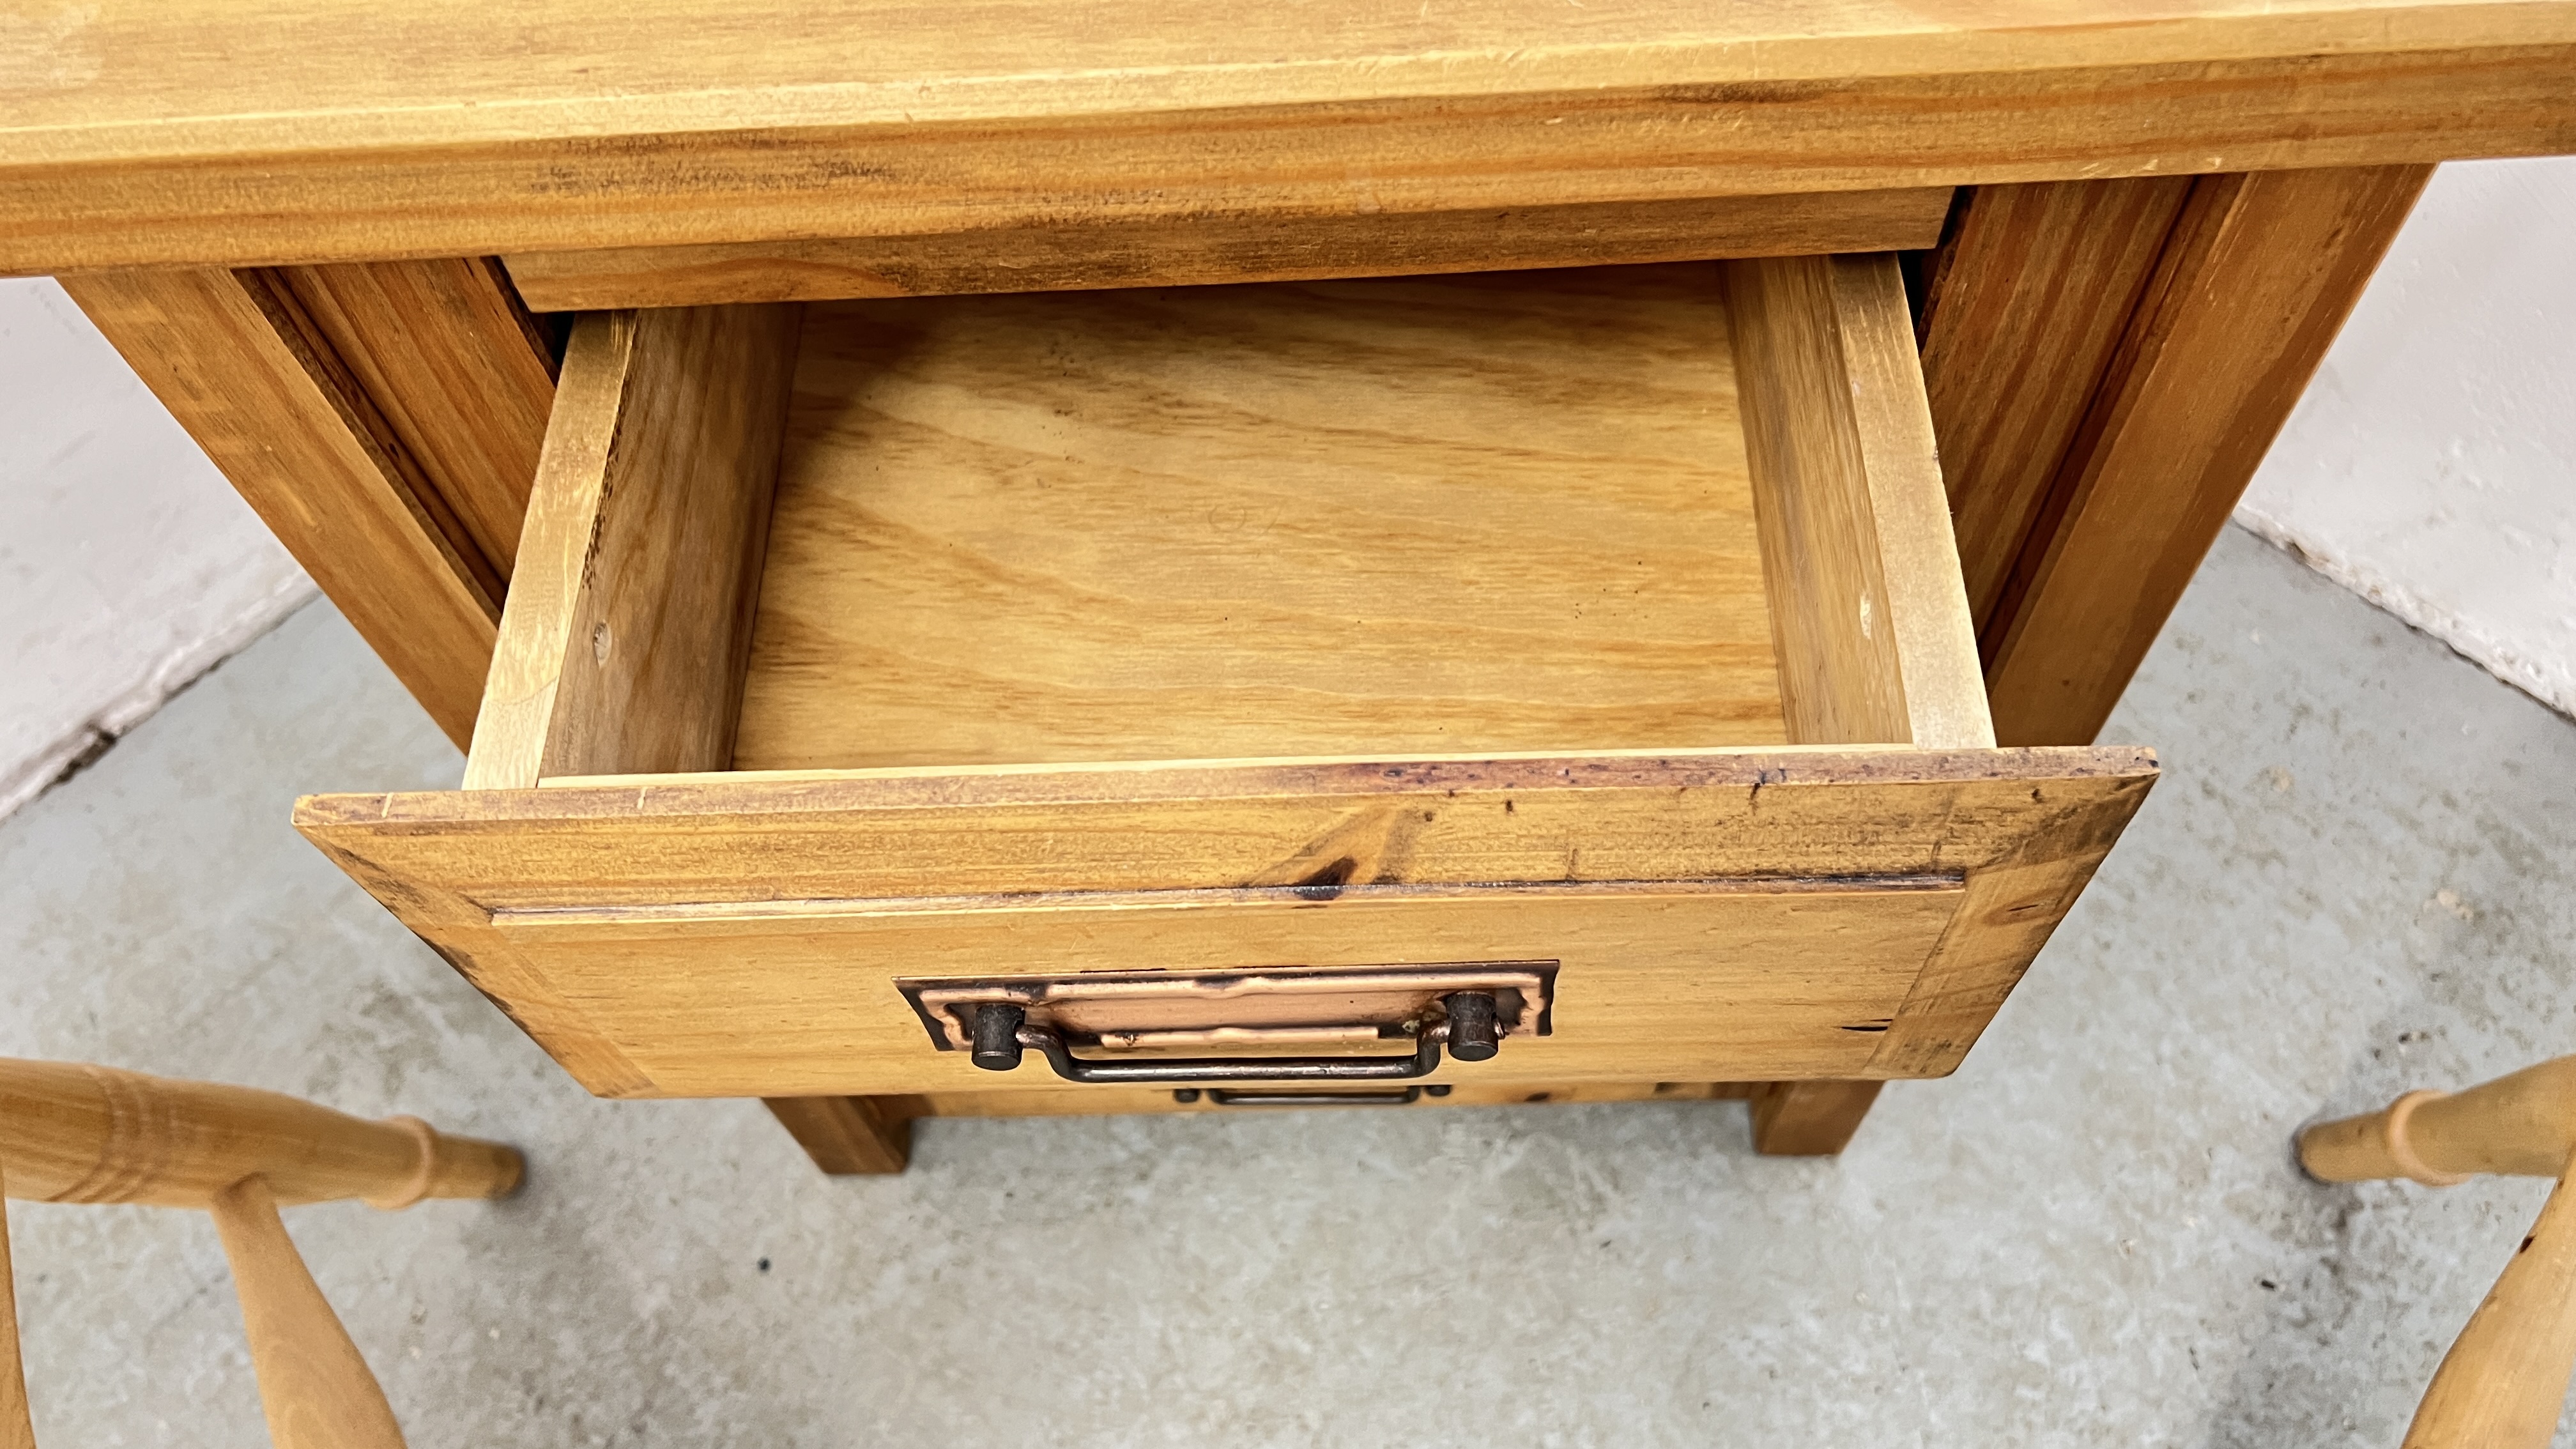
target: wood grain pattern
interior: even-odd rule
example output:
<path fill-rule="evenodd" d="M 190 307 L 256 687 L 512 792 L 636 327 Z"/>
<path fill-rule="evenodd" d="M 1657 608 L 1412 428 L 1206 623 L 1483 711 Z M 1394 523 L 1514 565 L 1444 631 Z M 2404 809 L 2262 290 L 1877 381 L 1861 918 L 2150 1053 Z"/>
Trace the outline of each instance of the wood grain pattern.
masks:
<path fill-rule="evenodd" d="M 493 1003 L 587 1089 L 604 1096 L 641 1093 L 649 1084 L 639 1071 L 580 1018 L 550 984 L 492 939 L 487 912 L 447 890 L 421 887 L 330 841 L 307 833 L 322 853 L 383 904 L 400 897 L 407 905 L 393 912 L 470 984 Z"/>
<path fill-rule="evenodd" d="M 1921 359 L 1971 612 L 1981 628 L 1991 621 L 2021 550 L 2037 528 L 2048 492 L 2194 182 L 2188 176 L 1972 187 L 1954 229 L 1933 260 L 1921 324 Z"/>
<path fill-rule="evenodd" d="M 1869 1075 L 1889 1077 L 1937 1076 L 1956 1070 L 2106 856 L 2112 840 L 2081 830 L 2037 832 L 2010 856 L 1969 875 L 1966 897 L 1951 927 L 1916 980 L 1872 1062 Z"/>
<path fill-rule="evenodd" d="M 1774 626 L 1788 736 L 1803 744 L 1910 743 L 1929 747 L 1974 748 L 1994 743 L 1901 280 L 1893 256 L 1736 260 L 1724 268 L 1736 347 L 1746 446 Z"/>
<path fill-rule="evenodd" d="M 1348 883 L 1471 884 L 1499 882 L 1926 875 L 1978 870 L 2042 830 L 2124 819 L 2155 778 L 2154 752 L 2137 747 L 1974 751 L 1724 750 L 1457 761 L 1161 762 L 1118 768 L 857 771 L 807 778 L 736 775 L 701 784 L 642 777 L 570 788 L 312 796 L 297 802 L 296 825 L 317 842 L 362 848 L 379 865 L 468 893 L 472 910 L 1102 890 L 1225 888 L 1297 883 L 1348 858 Z M 615 876 L 600 869 L 604 851 L 620 860 Z"/>
<path fill-rule="evenodd" d="M 2576 9 L 2564 0 L 2204 1 L 2154 12 L 2034 1 L 1727 6 L 1636 0 L 1579 8 L 1516 0 L 1447 12 L 1310 0 L 1255 9 L 1203 0 L 1157 6 L 1149 25 L 1110 0 L 996 0 L 973 11 L 639 0 L 609 24 L 570 0 L 396 13 L 343 0 L 191 0 L 82 7 L 23 26 L 0 155 L 0 268 L 21 271 L 190 263 L 273 263 L 954 231 L 1199 215 L 1295 217 L 2390 162 L 2576 149 Z"/>
<path fill-rule="evenodd" d="M 2430 174 L 2429 166 L 2205 176 L 2197 181 L 2055 479 L 2045 508 L 1984 628 L 1987 682 L 1999 739 L 2016 745 L 2093 739 L 2205 554 Z"/>
<path fill-rule="evenodd" d="M 796 345 L 798 308 L 788 305 L 590 314 L 575 329 L 531 499 L 520 559 L 465 774 L 466 789 L 526 787 L 549 773 L 715 769 L 730 757 Z"/>
<path fill-rule="evenodd" d="M 462 530 L 458 551 L 474 550 L 497 580 L 509 579 L 554 392 L 556 367 L 552 348 L 493 259 L 478 258 L 281 268 L 269 274 L 280 289 L 292 295 L 377 413 L 390 440 L 412 458 Z"/>
<path fill-rule="evenodd" d="M 498 1197 L 516 1188 L 523 1165 L 516 1151 L 496 1144 L 440 1134 L 412 1119 L 368 1121 L 276 1093 L 219 1084 L 179 1081 L 86 1064 L 0 1059 L 0 1154 L 10 1195 L 50 1202 L 111 1202 L 203 1207 L 224 1188 L 252 1174 L 262 1174 L 275 1198 L 291 1204 L 355 1197 L 397 1207 L 422 1197 Z"/>
<path fill-rule="evenodd" d="M 511 275 L 532 306 L 553 310 L 1167 286 L 1665 262 L 1713 258 L 1929 248 L 1938 240 L 1952 193 L 1945 187 L 1755 197 L 1717 197 L 1315 217 L 1290 227 L 1274 217 L 1186 216 L 1164 221 L 955 233 L 518 254 L 507 259 Z"/>
<path fill-rule="evenodd" d="M 73 298 L 453 741 L 470 739 L 499 616 L 502 579 L 474 547 L 452 509 L 406 451 L 295 299 L 265 272 L 182 271 L 85 275 L 64 280 Z"/>
<path fill-rule="evenodd" d="M 1972 892 L 1987 865 L 2063 853 L 2068 894 L 2118 833 L 2154 776 L 2144 751 L 1709 752 L 1666 757 L 1131 767 L 1032 771 L 882 771 L 831 777 L 306 799 L 296 823 L 394 911 L 514 1006 L 521 990 L 538 999 L 541 1041 L 593 1090 L 609 1095 L 667 1095 L 660 1073 L 691 1068 L 666 1035 L 638 1047 L 614 1012 L 647 1009 L 616 974 L 533 944 L 546 930 L 610 929 L 556 912 L 645 908 L 688 918 L 671 932 L 766 929 L 724 923 L 729 913 L 797 916 L 799 900 L 828 916 L 899 897 L 1255 888 L 1317 880 L 1428 886 L 1736 881 L 1773 881 L 1785 900 L 1798 879 L 1964 875 Z M 1945 912 L 1932 949 L 2016 975 L 2046 926 Z M 1873 1075 L 1881 1036 L 1905 1033 L 1917 950 L 1893 988 L 1901 998 L 1884 1033 L 1847 1033 L 1863 1050 L 1831 1059 L 1832 1075 Z M 1929 1075 L 1953 1069 L 1969 1038 L 1948 1032 L 1941 1048 L 1890 1056 L 1886 1070 Z M 735 941 L 716 962 L 683 952 L 707 985 L 670 972 L 654 990 L 710 990 L 752 946 Z M 796 1093 L 909 1088 L 836 1075 L 773 1085 L 725 1081 L 724 1089 Z M 1000 934 L 995 949 L 1081 950 L 1080 937 Z M 1304 916 L 1367 915 L 1349 891 Z M 814 1012 L 817 999 L 780 1000 L 780 1010 Z M 804 993 L 791 972 L 764 989 Z M 2004 949 L 1979 946 L 1991 931 L 2012 933 Z"/>
<path fill-rule="evenodd" d="M 772 1097 L 764 1105 L 827 1175 L 880 1175 L 901 1173 L 907 1164 L 910 1144 L 909 1102 L 853 1096 Z"/>
<path fill-rule="evenodd" d="M 1745 432 L 1789 738 L 1801 744 L 1876 742 L 1975 748 L 1994 742 L 1904 287 L 1893 255 L 1735 260 L 1724 268 L 1740 370 Z M 1766 1082 L 1754 1097 L 1753 1140 L 1763 1154 L 1827 1155 L 1841 1151 L 1878 1095 L 1875 1082 L 1802 1080 L 1824 1074 L 1800 1073 L 1801 1080 Z M 1959 1058 L 1944 1052 L 1888 1052 L 1883 1037 L 1875 1060 L 1945 1069 Z M 1989 1017 L 2028 958 L 2004 941 L 1980 953 L 2015 963 L 1985 1012 Z M 1924 1040 L 1924 1011 L 1891 1014 L 1889 1035 Z M 1964 1053 L 1985 1017 L 1929 1034 Z M 1996 886 L 1981 872 L 1980 897 Z M 1958 969 L 1941 956 L 1944 977 Z"/>
<path fill-rule="evenodd" d="M 232 1272 L 274 1449 L 403 1449 L 405 1441 L 382 1390 L 288 1237 L 267 1183 L 256 1174 L 224 1187 L 208 1204 Z"/>
<path fill-rule="evenodd" d="M 1333 754 L 1691 747 L 1780 741 L 1779 693 L 1716 275 L 1705 266 L 811 307 L 733 761 L 743 770 Z"/>
<path fill-rule="evenodd" d="M 1777 1081 L 1763 1084 L 1751 1097 L 1752 1134 L 1756 1150 L 1764 1155 L 1831 1156 L 1845 1150 L 1884 1084 L 1875 1080 L 1831 1080 L 1827 1081 Z"/>
<path fill-rule="evenodd" d="M 1326 902 L 1311 890 L 1109 893 L 1037 898 L 825 903 L 718 910 L 687 907 L 497 913 L 495 928 L 666 1093 L 688 1096 L 892 1094 L 1061 1087 L 1037 1059 L 1006 1075 L 976 1069 L 963 1053 L 937 1051 L 891 979 L 910 974 L 1005 976 L 1162 967 L 1177 969 L 1532 959 L 1561 960 L 1550 1036 L 1512 1036 L 1492 1061 L 1446 1064 L 1428 1080 L 1482 1084 L 1861 1075 L 1957 906 L 1956 883 L 1935 880 L 1916 887 L 1658 884 L 1453 890 L 1350 885 Z"/>

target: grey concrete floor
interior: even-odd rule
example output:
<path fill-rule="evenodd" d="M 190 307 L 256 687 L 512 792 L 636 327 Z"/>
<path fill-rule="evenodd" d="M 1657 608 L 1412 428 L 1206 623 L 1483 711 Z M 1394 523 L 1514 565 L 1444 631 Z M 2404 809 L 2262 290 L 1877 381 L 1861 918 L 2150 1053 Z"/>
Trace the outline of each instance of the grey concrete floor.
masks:
<path fill-rule="evenodd" d="M 0 826 L 0 1051 L 270 1086 L 369 1114 L 405 1111 L 525 1146 L 534 1176 L 518 1199 L 381 1214 L 351 1203 L 289 1210 L 288 1222 L 419 1446 L 994 1444 L 2396 1445 L 2423 1382 L 2542 1199 L 2542 1183 L 2320 1188 L 2291 1170 L 2288 1136 L 2319 1109 L 2362 1110 L 2411 1085 L 2461 1085 L 2576 1047 L 2576 728 L 2271 549 L 2231 530 L 2196 583 L 2105 737 L 2161 746 L 2169 773 L 2085 899 L 1957 1077 L 1894 1087 L 1839 1161 L 1757 1159 L 1736 1103 L 924 1124 L 908 1176 L 823 1180 L 755 1104 L 595 1102 L 286 827 L 298 792 L 451 785 L 461 764 L 328 606 L 314 605 L 179 699 L 89 770 Z M 35 1421 L 48 1445 L 265 1443 L 230 1287 L 210 1224 L 185 1211 L 13 1205 Z"/>

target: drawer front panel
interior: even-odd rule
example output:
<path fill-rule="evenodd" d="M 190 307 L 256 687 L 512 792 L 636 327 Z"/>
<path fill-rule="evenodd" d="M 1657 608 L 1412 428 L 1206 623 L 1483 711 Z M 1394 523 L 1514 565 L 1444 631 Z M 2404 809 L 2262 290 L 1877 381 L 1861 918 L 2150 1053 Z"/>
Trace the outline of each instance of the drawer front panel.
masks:
<path fill-rule="evenodd" d="M 493 923 L 524 959 L 666 1094 L 715 1096 L 932 1093 L 1062 1088 L 1034 1056 L 1012 1073 L 980 1071 L 961 1052 L 936 1050 L 895 982 L 905 976 L 1041 976 L 1090 971 L 1233 969 L 1547 959 L 1559 962 L 1551 1032 L 1510 1036 L 1492 1061 L 1446 1064 L 1429 1081 L 1468 1084 L 1733 1080 L 1860 1075 L 1962 899 L 1955 881 L 1808 888 L 1745 884 L 1437 889 L 1361 886 L 1320 901 L 1290 891 L 1158 892 L 1044 899 L 846 902 L 779 906 L 499 912 Z"/>
<path fill-rule="evenodd" d="M 993 1093 L 1005 1078 L 932 1053 L 896 978 L 1548 960 L 1560 963 L 1555 1029 L 1471 1070 L 1561 1074 L 1549 1080 L 1723 1081 L 1940 1076 L 1956 1067 L 2116 838 L 2155 776 L 2146 751 L 2100 750 L 1711 752 L 1482 761 L 1282 762 L 1083 770 L 736 779 L 307 799 L 297 823 L 596 1092 L 606 1095 Z M 1630 1020 L 1670 999 L 1694 1013 L 1648 1051 Z"/>

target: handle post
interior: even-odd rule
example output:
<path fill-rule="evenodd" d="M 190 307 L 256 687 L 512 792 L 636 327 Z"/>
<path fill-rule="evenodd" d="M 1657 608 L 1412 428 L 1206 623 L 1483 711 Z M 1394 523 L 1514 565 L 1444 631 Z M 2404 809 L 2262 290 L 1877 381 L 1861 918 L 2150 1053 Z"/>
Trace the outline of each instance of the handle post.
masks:
<path fill-rule="evenodd" d="M 1473 1062 L 1491 1059 L 1497 1053 L 1500 1037 L 1496 1000 L 1491 994 L 1482 992 L 1460 992 L 1442 998 L 1447 1017 L 1447 1043 L 1450 1051 L 1458 1060 Z"/>
<path fill-rule="evenodd" d="M 978 1068 L 995 1071 L 1016 1070 L 1022 1059 L 1023 1047 L 1020 1038 L 1026 1019 L 1025 1010 L 1014 1003 L 987 1003 L 977 1006 L 971 1021 L 971 1062 Z"/>

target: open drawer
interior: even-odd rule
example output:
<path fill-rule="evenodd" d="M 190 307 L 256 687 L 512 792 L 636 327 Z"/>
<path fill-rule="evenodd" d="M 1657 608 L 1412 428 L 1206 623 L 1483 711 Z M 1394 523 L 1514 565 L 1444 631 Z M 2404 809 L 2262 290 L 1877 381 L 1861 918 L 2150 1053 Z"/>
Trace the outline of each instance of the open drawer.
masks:
<path fill-rule="evenodd" d="M 586 313 L 575 327 L 462 791 L 307 798 L 297 826 L 510 1013 L 591 1090 L 610 1095 L 901 1096 L 989 1111 L 996 1092 L 1135 1103 L 1139 1084 L 1372 1078 L 1500 1089 L 1934 1076 L 1953 1070 L 2143 799 L 2156 767 L 2144 749 L 1995 750 L 1897 267 L 1884 254 L 1387 280 Z"/>

